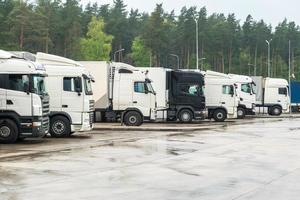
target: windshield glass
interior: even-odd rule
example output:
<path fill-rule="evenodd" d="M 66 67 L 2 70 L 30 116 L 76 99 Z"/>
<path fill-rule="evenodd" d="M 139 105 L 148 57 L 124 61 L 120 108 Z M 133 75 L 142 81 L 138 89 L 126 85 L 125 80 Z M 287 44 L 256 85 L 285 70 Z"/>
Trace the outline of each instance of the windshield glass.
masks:
<path fill-rule="evenodd" d="M 91 79 L 85 78 L 84 81 L 85 87 L 85 91 L 86 95 L 93 95 L 92 88 Z"/>
<path fill-rule="evenodd" d="M 43 95 L 46 94 L 45 79 L 45 77 L 38 75 L 33 75 L 32 78 L 32 92 L 39 95 Z"/>
<path fill-rule="evenodd" d="M 147 83 L 147 88 L 150 93 L 154 94 L 155 92 L 153 88 L 151 83 Z"/>
<path fill-rule="evenodd" d="M 251 85 L 251 89 L 253 94 L 256 94 L 256 87 L 255 83 L 252 83 Z"/>

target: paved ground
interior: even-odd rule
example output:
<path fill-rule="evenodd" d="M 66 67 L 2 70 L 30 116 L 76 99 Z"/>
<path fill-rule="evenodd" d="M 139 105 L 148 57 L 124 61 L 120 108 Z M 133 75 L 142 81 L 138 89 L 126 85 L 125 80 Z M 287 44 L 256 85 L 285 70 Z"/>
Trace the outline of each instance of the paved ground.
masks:
<path fill-rule="evenodd" d="M 213 200 L 255 199 L 264 200 L 288 200 L 299 199 L 300 191 L 300 119 L 251 119 L 218 125 L 209 124 L 206 129 L 194 131 L 189 130 L 183 131 L 102 131 L 98 130 L 86 135 L 76 135 L 68 139 L 58 139 L 32 140 L 12 145 L 0 145 L 0 200 L 6 200 L 36 200 L 44 200 L 61 199 L 67 200 L 86 199 L 133 200 L 137 199 L 150 200 L 178 199 Z"/>

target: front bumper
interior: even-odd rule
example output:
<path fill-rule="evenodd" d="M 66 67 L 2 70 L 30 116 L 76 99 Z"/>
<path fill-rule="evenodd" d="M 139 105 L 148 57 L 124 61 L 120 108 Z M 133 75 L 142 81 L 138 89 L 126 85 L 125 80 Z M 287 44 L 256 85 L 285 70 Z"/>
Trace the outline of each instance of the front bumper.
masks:
<path fill-rule="evenodd" d="M 93 122 L 94 118 L 93 112 L 89 112 L 87 113 L 82 113 L 82 122 L 84 123 L 80 124 L 72 124 L 71 127 L 71 132 L 83 132 L 90 131 L 92 130 L 94 126 Z"/>
<path fill-rule="evenodd" d="M 49 118 L 47 117 L 45 118 L 44 116 L 43 118 L 39 117 L 33 117 L 30 123 L 27 118 L 26 122 L 21 122 L 20 135 L 20 137 L 26 138 L 30 138 L 43 137 L 49 132 Z"/>

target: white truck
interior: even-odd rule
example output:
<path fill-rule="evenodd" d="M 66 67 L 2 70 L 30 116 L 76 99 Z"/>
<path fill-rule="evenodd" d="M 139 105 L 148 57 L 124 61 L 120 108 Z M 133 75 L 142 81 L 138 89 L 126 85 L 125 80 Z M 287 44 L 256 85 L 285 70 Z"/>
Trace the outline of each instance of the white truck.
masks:
<path fill-rule="evenodd" d="M 256 101 L 256 107 L 259 109 L 260 113 L 262 108 L 264 113 L 266 110 L 269 115 L 279 116 L 283 113 L 288 113 L 290 108 L 290 104 L 289 87 L 288 81 L 284 79 L 274 78 L 264 78 L 260 76 L 255 76 L 257 77 L 252 77 L 255 83 Z"/>
<path fill-rule="evenodd" d="M 237 110 L 239 103 L 239 98 L 236 91 L 236 86 L 235 82 L 229 75 L 212 71 L 205 71 L 207 72 L 202 72 L 205 76 L 205 88 L 204 90 L 206 107 L 208 111 L 208 117 L 209 119 L 213 118 L 216 122 L 221 122 L 228 118 L 237 118 Z"/>
<path fill-rule="evenodd" d="M 37 53 L 35 57 L 37 62 L 43 64 L 48 75 L 46 78 L 46 83 L 50 99 L 50 134 L 54 137 L 64 137 L 69 136 L 75 132 L 84 132 L 92 130 L 94 118 L 93 114 L 94 110 L 93 92 L 92 90 L 91 83 L 93 80 L 89 72 L 80 64 L 72 60 L 58 56 L 42 53 Z"/>
<path fill-rule="evenodd" d="M 95 79 L 95 83 L 92 84 L 94 90 L 95 112 L 95 122 L 108 121 L 114 121 L 121 120 L 121 122 L 128 126 L 140 126 L 145 121 L 156 119 L 156 97 L 150 81 L 143 72 L 132 66 L 124 63 L 93 61 L 81 61 L 80 63 L 88 70 Z"/>
<path fill-rule="evenodd" d="M 240 98 L 237 112 L 237 116 L 240 120 L 241 119 L 245 118 L 246 115 L 255 115 L 256 110 L 255 112 L 256 95 L 253 88 L 254 88 L 254 83 L 251 77 L 242 75 L 230 74 L 228 75 L 232 78 L 233 78 L 236 84 L 237 89 L 236 90 L 239 97 Z"/>
<path fill-rule="evenodd" d="M 190 122 L 194 119 L 199 120 L 206 118 L 207 114 L 205 107 L 205 98 L 203 92 L 204 81 L 204 77 L 201 73 L 197 72 L 189 71 L 175 71 L 171 69 L 157 67 L 153 67 L 149 68 L 142 67 L 138 69 L 142 69 L 147 75 L 153 82 L 153 86 L 155 91 L 157 95 L 156 102 L 157 100 L 157 120 L 164 121 L 176 121 L 178 120 L 185 123 Z"/>
<path fill-rule="evenodd" d="M 13 143 L 20 139 L 32 137 L 42 137 L 48 133 L 49 127 L 49 98 L 45 88 L 45 79 L 46 73 L 43 66 L 35 62 L 28 61 L 13 54 L 2 50 L 0 50 L 0 143 Z"/>
<path fill-rule="evenodd" d="M 93 94 L 91 86 L 92 78 L 87 70 L 80 64 L 72 60 L 62 57 L 54 55 L 42 53 L 33 54 L 26 52 L 13 52 L 14 54 L 27 59 L 35 61 L 43 65 L 46 71 L 47 75 L 45 82 L 47 86 L 47 91 L 50 97 L 50 133 L 52 137 L 67 137 L 76 132 L 83 132 L 92 130 L 93 126 L 93 120 L 94 102 L 92 96 Z"/>

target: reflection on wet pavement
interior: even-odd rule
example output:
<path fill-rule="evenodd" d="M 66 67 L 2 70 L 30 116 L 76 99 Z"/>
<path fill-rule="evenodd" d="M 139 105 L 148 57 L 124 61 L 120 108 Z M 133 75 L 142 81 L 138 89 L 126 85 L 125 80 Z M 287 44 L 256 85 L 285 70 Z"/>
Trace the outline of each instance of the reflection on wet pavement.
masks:
<path fill-rule="evenodd" d="M 195 199 L 216 200 L 247 199 L 263 200 L 270 199 L 299 199 L 300 191 L 300 138 L 299 125 L 300 119 L 269 120 L 260 120 L 238 125 L 230 125 L 203 131 L 185 132 L 114 132 L 110 131 L 96 133 L 92 136 L 77 136 L 73 138 L 56 139 L 47 138 L 45 142 L 25 142 L 15 145 L 4 145 L 0 146 L 1 155 L 12 152 L 16 153 L 16 157 L 12 156 L 8 158 L 0 158 L 0 200 L 39 199 L 47 200 L 58 199 L 70 200 L 79 199 L 115 199 L 120 200 L 149 199 Z M 22 151 L 29 152 L 28 155 L 18 155 Z"/>

